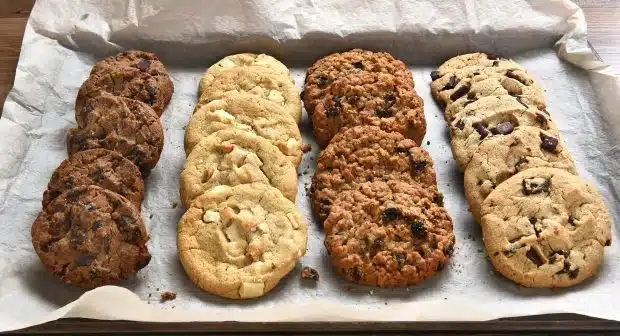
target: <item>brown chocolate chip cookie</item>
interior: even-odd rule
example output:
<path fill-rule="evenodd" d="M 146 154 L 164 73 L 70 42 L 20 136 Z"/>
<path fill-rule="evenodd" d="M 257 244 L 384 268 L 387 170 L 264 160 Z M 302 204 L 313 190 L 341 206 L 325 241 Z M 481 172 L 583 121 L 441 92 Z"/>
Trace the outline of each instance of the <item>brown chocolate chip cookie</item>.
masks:
<path fill-rule="evenodd" d="M 81 186 L 66 191 L 49 204 L 33 223 L 31 231 L 33 247 L 46 269 L 62 279 L 65 283 L 85 288 L 92 288 L 104 285 L 115 284 L 132 276 L 149 263 L 151 257 L 146 246 L 148 235 L 139 213 L 132 203 L 115 193 L 96 186 Z"/>
<path fill-rule="evenodd" d="M 164 66 L 154 54 L 141 51 L 128 51 L 105 59 L 95 64 L 88 79 L 83 83 L 78 93 L 75 107 L 77 115 L 81 114 L 88 100 L 102 92 L 108 92 L 114 95 L 135 99 L 144 102 L 153 108 L 160 116 L 171 99 L 174 89 L 173 85 Z"/>
<path fill-rule="evenodd" d="M 59 195 L 69 189 L 80 186 L 95 185 L 124 196 L 135 205 L 136 209 L 140 210 L 144 192 L 144 183 L 139 170 L 134 164 L 116 152 L 100 148 L 75 153 L 65 160 L 56 168 L 44 193 L 42 203 L 44 208 Z"/>
<path fill-rule="evenodd" d="M 348 74 L 362 71 L 382 73 L 390 74 L 399 78 L 406 87 L 412 90 L 414 85 L 412 75 L 407 69 L 404 63 L 385 52 L 375 52 L 359 49 L 355 49 L 345 52 L 332 54 L 318 60 L 311 66 L 308 69 L 305 81 L 305 85 L 302 97 L 306 109 L 309 115 L 312 114 L 316 106 L 323 98 L 328 91 L 329 86 L 337 79 Z"/>
<path fill-rule="evenodd" d="M 87 103 L 94 108 L 87 114 L 83 124 L 69 130 L 67 141 L 69 154 L 89 149 L 100 148 L 117 151 L 138 166 L 142 174 L 146 176 L 157 163 L 163 148 L 164 133 L 159 119 L 149 106 L 136 100 L 114 96 L 103 92 L 101 95 L 93 98 Z"/>
<path fill-rule="evenodd" d="M 609 212 L 596 188 L 579 177 L 561 169 L 545 167 L 527 169 L 506 180 L 490 193 L 482 205 L 482 228 L 483 238 L 489 258 L 497 270 L 506 277 L 519 284 L 530 287 L 568 287 L 581 282 L 595 274 L 603 260 L 604 246 L 611 245 L 611 218 Z"/>
<path fill-rule="evenodd" d="M 420 144 L 425 134 L 426 128 L 423 107 L 423 102 L 403 79 L 390 74 L 362 71 L 347 75 L 336 80 L 329 87 L 321 103 L 317 105 L 312 117 L 313 129 L 317 143 L 324 148 L 341 127 L 349 127 L 361 125 L 370 125 L 377 126 L 388 132 L 398 132 Z"/>
<path fill-rule="evenodd" d="M 313 211 L 321 222 L 329 215 L 331 205 L 339 192 L 353 188 L 359 183 L 376 180 L 399 180 L 418 183 L 436 191 L 436 178 L 432 159 L 427 151 L 417 146 L 415 142 L 395 132 L 386 132 L 375 126 L 357 126 L 338 133 L 327 148 L 320 153 L 317 159 L 317 165 L 310 190 Z M 439 204 L 442 200 L 441 194 L 437 193 L 434 197 Z"/>
<path fill-rule="evenodd" d="M 356 283 L 381 287 L 397 287 L 417 284 L 441 270 L 454 251 L 455 238 L 451 218 L 444 208 L 435 204 L 432 199 L 435 192 L 427 192 L 424 186 L 397 181 L 375 181 L 361 184 L 355 189 L 342 192 L 336 199 L 329 216 L 325 221 L 325 244 L 335 269 L 347 280 Z"/>

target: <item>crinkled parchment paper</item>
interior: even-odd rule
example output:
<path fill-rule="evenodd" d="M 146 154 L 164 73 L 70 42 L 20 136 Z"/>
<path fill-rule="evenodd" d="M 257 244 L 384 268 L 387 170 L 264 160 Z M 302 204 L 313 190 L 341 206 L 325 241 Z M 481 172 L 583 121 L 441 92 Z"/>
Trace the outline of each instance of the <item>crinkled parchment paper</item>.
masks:
<path fill-rule="evenodd" d="M 599 187 L 618 223 L 620 155 L 620 114 L 613 109 L 620 105 L 620 81 L 588 50 L 583 12 L 569 1 L 483 0 L 370 1 L 348 0 L 224 1 L 204 3 L 188 0 L 156 0 L 150 1 L 38 0 L 27 25 L 14 86 L 4 105 L 0 128 L 0 329 L 8 330 L 63 317 L 163 321 L 438 320 L 482 320 L 521 315 L 567 312 L 620 320 L 620 310 L 614 298 L 620 289 L 618 226 L 614 227 L 614 244 L 606 250 L 606 260 L 597 277 L 573 288 L 559 291 L 523 289 L 493 273 L 484 255 L 478 227 L 470 216 L 463 196 L 462 178 L 455 165 L 449 147 L 447 127 L 429 93 L 430 71 L 448 57 L 477 49 L 509 55 L 522 63 L 543 85 L 550 111 L 560 128 L 562 138 L 577 161 L 580 173 Z M 299 266 L 263 299 L 235 303 L 202 292 L 187 279 L 176 257 L 175 226 L 183 210 L 172 205 L 178 202 L 178 176 L 184 161 L 183 130 L 193 108 L 198 81 L 205 68 L 224 55 L 244 51 L 271 53 L 293 69 L 297 85 L 302 85 L 305 67 L 318 56 L 355 47 L 389 51 L 412 67 L 418 92 L 426 102 L 427 134 L 425 144 L 434 158 L 439 184 L 455 226 L 457 246 L 453 262 L 437 276 L 414 288 L 394 290 L 382 290 L 348 285 L 331 270 L 322 245 L 322 235 L 313 222 L 304 186 L 310 180 L 318 146 L 302 162 L 297 206 L 310 223 L 308 255 L 299 263 L 317 268 L 322 279 L 314 287 L 299 281 Z M 66 156 L 65 133 L 75 124 L 73 109 L 76 92 L 96 60 L 130 47 L 159 53 L 170 72 L 176 91 L 162 118 L 166 139 L 161 160 L 148 179 L 143 215 L 151 237 L 149 244 L 153 257 L 150 265 L 122 287 L 103 287 L 86 293 L 69 287 L 44 271 L 30 244 L 30 225 L 40 210 L 40 198 L 53 170 Z M 159 303 L 159 292 L 176 291 L 176 300 Z M 301 123 L 305 141 L 313 143 L 308 121 Z"/>

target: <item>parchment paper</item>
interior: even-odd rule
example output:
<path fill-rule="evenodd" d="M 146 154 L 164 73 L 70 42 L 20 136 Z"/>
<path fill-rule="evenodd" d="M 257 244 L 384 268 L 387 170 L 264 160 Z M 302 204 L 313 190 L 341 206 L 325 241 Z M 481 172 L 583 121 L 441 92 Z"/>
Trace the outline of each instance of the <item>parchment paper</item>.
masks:
<path fill-rule="evenodd" d="M 10 330 L 63 317 L 157 321 L 471 320 L 546 313 L 573 312 L 620 321 L 616 295 L 620 290 L 618 226 L 614 226 L 614 242 L 597 277 L 579 286 L 559 291 L 523 289 L 493 273 L 483 251 L 479 228 L 466 209 L 461 178 L 449 149 L 447 127 L 429 93 L 430 71 L 448 57 L 478 49 L 508 55 L 522 63 L 545 88 L 549 109 L 582 175 L 598 185 L 618 224 L 620 153 L 620 116 L 615 110 L 620 104 L 620 80 L 587 48 L 584 13 L 570 1 L 480 0 L 443 1 L 351 0 L 218 1 L 164 0 L 152 1 L 38 0 L 27 25 L 14 86 L 5 103 L 0 124 L 0 330 Z M 437 276 L 416 287 L 398 290 L 382 290 L 347 284 L 331 270 L 322 243 L 322 235 L 312 220 L 304 186 L 309 182 L 318 149 L 316 144 L 301 164 L 297 206 L 309 222 L 309 251 L 300 264 L 315 267 L 322 277 L 315 287 L 299 281 L 299 266 L 263 299 L 236 303 L 204 293 L 187 279 L 176 257 L 175 228 L 183 209 L 173 206 L 178 200 L 178 177 L 184 161 L 183 130 L 193 108 L 198 81 L 205 68 L 224 55 L 244 51 L 271 53 L 292 68 L 299 88 L 303 82 L 304 70 L 315 57 L 355 47 L 389 51 L 411 66 L 420 96 L 424 99 L 428 128 L 425 145 L 434 158 L 439 184 L 454 223 L 458 246 L 452 263 Z M 162 117 L 166 139 L 162 158 L 146 182 L 148 188 L 142 212 L 151 237 L 149 244 L 154 259 L 136 278 L 120 287 L 103 287 L 86 293 L 65 285 L 44 270 L 30 245 L 30 225 L 40 210 L 41 196 L 52 172 L 66 156 L 65 134 L 75 124 L 73 108 L 76 93 L 96 60 L 130 47 L 159 53 L 175 84 L 175 95 Z M 159 304 L 159 292 L 176 291 L 177 299 Z M 314 144 L 306 117 L 301 124 L 304 140 Z"/>

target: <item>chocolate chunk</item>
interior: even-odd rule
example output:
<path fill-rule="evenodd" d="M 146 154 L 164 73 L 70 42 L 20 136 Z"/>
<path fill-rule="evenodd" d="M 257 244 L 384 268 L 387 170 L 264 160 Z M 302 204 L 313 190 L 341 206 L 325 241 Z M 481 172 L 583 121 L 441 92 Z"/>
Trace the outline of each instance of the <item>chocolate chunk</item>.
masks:
<path fill-rule="evenodd" d="M 393 112 L 388 108 L 380 108 L 382 109 L 377 109 L 375 112 L 376 115 L 381 118 L 386 118 L 391 117 L 393 116 Z"/>
<path fill-rule="evenodd" d="M 433 203 L 438 204 L 436 205 L 443 206 L 444 204 L 444 197 L 442 193 L 438 193 L 434 196 L 433 201 Z"/>
<path fill-rule="evenodd" d="M 77 232 L 73 232 L 70 239 L 70 244 L 73 249 L 74 247 L 74 249 L 83 244 L 83 242 L 87 239 L 87 235 L 83 232 L 79 231 Z"/>
<path fill-rule="evenodd" d="M 340 109 L 338 108 L 328 108 L 326 111 L 326 115 L 329 117 L 335 117 L 339 115 L 340 113 Z"/>
<path fill-rule="evenodd" d="M 473 100 L 477 100 L 476 93 L 474 92 L 468 92 L 467 97 L 468 99 Z"/>
<path fill-rule="evenodd" d="M 453 77 L 450 77 L 449 81 L 441 90 L 441 91 L 450 90 L 455 88 L 459 81 L 456 76 L 451 76 Z"/>
<path fill-rule="evenodd" d="M 384 104 L 386 108 L 388 107 L 392 107 L 396 102 L 396 98 L 394 94 L 391 93 L 391 94 L 386 95 L 384 98 Z"/>
<path fill-rule="evenodd" d="M 524 102 L 522 97 L 517 96 L 516 98 L 517 102 L 518 102 L 526 108 L 529 108 L 529 106 Z"/>
<path fill-rule="evenodd" d="M 465 126 L 465 125 L 462 119 L 458 121 L 457 121 L 455 125 L 459 130 L 463 130 Z"/>
<path fill-rule="evenodd" d="M 485 53 L 487 57 L 488 60 L 503 60 L 507 59 L 505 57 L 498 54 L 492 53 Z"/>
<path fill-rule="evenodd" d="M 494 134 L 499 134 L 506 135 L 511 133 L 515 129 L 510 121 L 502 123 L 496 125 L 495 127 L 490 130 Z"/>
<path fill-rule="evenodd" d="M 611 244 L 611 240 L 609 239 L 605 242 L 605 246 L 610 246 Z"/>
<path fill-rule="evenodd" d="M 310 267 L 306 266 L 304 266 L 301 273 L 301 279 L 304 280 L 309 280 L 318 281 L 319 279 L 319 272 L 314 269 Z"/>
<path fill-rule="evenodd" d="M 555 152 L 556 149 L 558 144 L 558 139 L 547 135 L 541 132 L 540 134 L 541 142 L 541 148 L 549 152 Z"/>
<path fill-rule="evenodd" d="M 418 219 L 414 219 L 409 223 L 410 225 L 410 229 L 414 237 L 417 237 L 422 238 L 426 237 L 427 233 L 427 232 L 424 224 L 425 223 Z"/>
<path fill-rule="evenodd" d="M 463 107 L 465 107 L 470 104 L 476 101 L 477 100 L 470 100 L 472 99 L 468 100 L 463 103 Z"/>
<path fill-rule="evenodd" d="M 150 105 L 153 105 L 156 100 L 156 93 L 157 93 L 156 89 L 151 87 L 147 87 L 147 91 L 149 95 L 149 100 L 144 102 Z"/>
<path fill-rule="evenodd" d="M 150 66 L 151 62 L 149 60 L 142 58 L 141 58 L 137 66 L 140 71 L 145 72 L 147 71 Z"/>
<path fill-rule="evenodd" d="M 330 205 L 332 204 L 331 200 L 330 200 L 326 198 L 325 198 L 321 200 L 321 203 L 325 205 Z"/>
<path fill-rule="evenodd" d="M 548 122 L 548 121 L 544 114 L 540 113 L 541 112 L 536 112 L 535 121 L 545 128 L 547 128 Z"/>
<path fill-rule="evenodd" d="M 148 265 L 151 259 L 151 255 L 149 255 L 143 260 L 139 260 L 136 265 L 136 270 L 139 270 L 143 268 Z"/>
<path fill-rule="evenodd" d="M 96 255 L 90 254 L 81 254 L 77 256 L 75 260 L 76 266 L 80 267 L 81 266 L 90 266 L 96 257 Z"/>
<path fill-rule="evenodd" d="M 403 267 L 406 260 L 406 256 L 403 256 L 403 255 L 399 253 L 396 253 L 393 255 L 398 265 L 399 266 L 397 266 L 399 270 Z"/>
<path fill-rule="evenodd" d="M 72 202 L 77 202 L 79 197 L 77 193 L 73 191 L 68 191 L 66 195 L 66 197 L 67 201 Z"/>
<path fill-rule="evenodd" d="M 529 162 L 527 158 L 526 157 L 522 157 L 515 163 L 515 167 L 518 172 L 521 169 L 520 166 Z"/>
<path fill-rule="evenodd" d="M 574 217 L 571 215 L 569 215 L 568 218 L 568 223 L 572 225 L 574 225 Z"/>
<path fill-rule="evenodd" d="M 351 63 L 355 68 L 360 69 L 364 69 L 364 66 L 362 62 L 360 61 L 355 62 Z"/>
<path fill-rule="evenodd" d="M 446 244 L 448 245 L 445 245 L 443 250 L 444 254 L 445 255 L 449 257 L 453 254 L 454 249 L 454 245 L 450 243 Z"/>
<path fill-rule="evenodd" d="M 499 61 L 495 61 L 492 63 L 492 66 L 496 67 L 494 66 L 499 66 Z"/>
<path fill-rule="evenodd" d="M 538 267 L 539 267 L 544 264 L 543 260 L 542 259 L 534 248 L 530 248 L 526 253 L 526 257 L 532 261 Z"/>
<path fill-rule="evenodd" d="M 468 93 L 471 87 L 472 86 L 468 83 L 465 84 L 461 86 L 450 95 L 450 99 L 453 101 L 455 101 L 463 96 L 467 93 Z"/>
<path fill-rule="evenodd" d="M 396 219 L 401 215 L 400 211 L 396 208 L 390 207 L 392 208 L 386 208 L 383 213 L 382 217 L 383 221 L 391 221 Z"/>
<path fill-rule="evenodd" d="M 402 153 L 409 154 L 409 149 L 404 147 L 398 147 L 395 149 L 396 153 Z"/>
<path fill-rule="evenodd" d="M 433 82 L 434 81 L 438 79 L 441 78 L 441 75 L 439 71 L 435 70 L 433 71 L 431 71 L 430 76 Z"/>
<path fill-rule="evenodd" d="M 98 220 L 94 222 L 92 226 L 92 230 L 95 231 L 99 230 L 103 225 L 103 220 Z"/>
<path fill-rule="evenodd" d="M 84 106 L 83 111 L 86 113 L 90 113 L 93 109 L 93 108 L 90 102 L 89 102 Z"/>
<path fill-rule="evenodd" d="M 506 75 L 506 77 L 514 79 L 518 81 L 524 85 L 529 85 L 529 84 L 525 79 L 521 78 L 511 70 L 508 70 L 505 75 Z"/>
<path fill-rule="evenodd" d="M 329 84 L 329 80 L 328 77 L 327 77 L 322 74 L 318 74 L 316 77 L 317 84 L 319 87 L 320 88 L 324 88 Z"/>
<path fill-rule="evenodd" d="M 548 263 L 550 264 L 554 264 L 557 260 L 557 256 L 558 255 L 554 254 L 548 258 Z"/>
<path fill-rule="evenodd" d="M 135 219 L 129 216 L 121 215 L 116 219 L 116 223 L 120 226 L 124 226 L 131 225 L 135 222 Z"/>
<path fill-rule="evenodd" d="M 544 192 L 549 192 L 550 184 L 550 180 L 546 179 L 540 180 L 541 179 L 532 178 L 530 179 L 524 179 L 522 182 L 522 193 L 527 196 L 528 195 L 538 194 Z"/>
<path fill-rule="evenodd" d="M 473 123 L 472 126 L 480 136 L 480 140 L 484 139 L 485 138 L 489 135 L 489 132 L 481 122 L 475 122 L 477 123 Z"/>
<path fill-rule="evenodd" d="M 573 270 L 570 270 L 568 273 L 570 279 L 574 279 L 577 278 L 577 277 L 579 273 L 579 268 L 577 268 Z"/>

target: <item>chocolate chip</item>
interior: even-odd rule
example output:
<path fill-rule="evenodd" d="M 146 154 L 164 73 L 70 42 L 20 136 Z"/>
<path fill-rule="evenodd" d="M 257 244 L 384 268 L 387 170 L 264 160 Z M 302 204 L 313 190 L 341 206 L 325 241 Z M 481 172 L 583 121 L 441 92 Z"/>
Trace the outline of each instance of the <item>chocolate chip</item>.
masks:
<path fill-rule="evenodd" d="M 472 99 L 468 100 L 463 103 L 463 107 L 465 107 L 470 104 L 476 101 L 477 100 L 470 100 Z"/>
<path fill-rule="evenodd" d="M 556 148 L 558 144 L 558 139 L 547 135 L 541 132 L 540 134 L 541 144 L 541 148 L 549 152 L 555 152 Z"/>
<path fill-rule="evenodd" d="M 438 193 L 434 196 L 433 201 L 433 203 L 438 204 L 436 205 L 443 206 L 444 204 L 444 197 L 442 193 Z"/>
<path fill-rule="evenodd" d="M 454 245 L 450 243 L 446 245 L 445 245 L 443 250 L 444 254 L 444 255 L 448 256 L 448 257 L 452 255 L 454 250 Z"/>
<path fill-rule="evenodd" d="M 76 257 L 75 262 L 78 267 L 83 266 L 90 266 L 96 257 L 96 255 L 90 254 L 81 254 Z"/>
<path fill-rule="evenodd" d="M 437 266 L 437 267 L 436 271 L 440 271 L 444 269 L 443 268 L 445 267 L 445 265 L 443 262 L 439 262 Z"/>
<path fill-rule="evenodd" d="M 529 162 L 527 158 L 526 157 L 522 157 L 515 163 L 515 167 L 518 172 L 520 169 L 520 165 L 525 164 Z"/>
<path fill-rule="evenodd" d="M 530 107 L 526 104 L 525 103 L 522 98 L 523 97 L 516 97 L 517 102 L 518 102 L 526 108 L 526 109 Z"/>
<path fill-rule="evenodd" d="M 427 233 L 424 223 L 420 220 L 418 219 L 414 219 L 409 223 L 410 225 L 410 229 L 413 235 L 413 236 L 417 237 L 422 238 L 426 237 Z"/>
<path fill-rule="evenodd" d="M 478 71 L 474 72 L 473 73 L 474 76 L 480 75 L 480 72 L 476 72 Z"/>
<path fill-rule="evenodd" d="M 513 132 L 514 128 L 511 122 L 507 122 L 501 123 L 496 125 L 495 127 L 490 130 L 494 134 L 500 134 L 505 135 L 509 134 Z"/>
<path fill-rule="evenodd" d="M 392 92 L 384 97 L 384 104 L 386 108 L 388 107 L 392 107 L 396 102 L 396 98 L 394 94 Z"/>
<path fill-rule="evenodd" d="M 476 95 L 476 93 L 474 92 L 470 92 L 467 94 L 467 98 L 473 100 L 477 100 Z"/>
<path fill-rule="evenodd" d="M 396 208 L 390 207 L 392 208 L 386 208 L 383 213 L 382 216 L 383 221 L 391 221 L 396 219 L 401 215 L 400 211 Z"/>
<path fill-rule="evenodd" d="M 88 174 L 88 177 L 92 180 L 97 181 L 101 180 L 103 171 L 101 168 L 96 168 L 96 169 Z"/>
<path fill-rule="evenodd" d="M 549 192 L 550 184 L 550 180 L 544 178 L 542 182 L 535 178 L 525 179 L 522 182 L 522 193 L 527 196 L 528 195 L 538 194 L 544 192 Z"/>
<path fill-rule="evenodd" d="M 554 254 L 548 258 L 548 263 L 550 264 L 554 264 L 557 260 L 557 256 L 558 255 Z"/>
<path fill-rule="evenodd" d="M 487 59 L 490 60 L 503 60 L 507 59 L 505 57 L 498 54 L 492 53 L 486 53 Z"/>
<path fill-rule="evenodd" d="M 391 117 L 393 116 L 393 112 L 388 108 L 380 108 L 375 111 L 375 114 L 380 118 L 386 118 Z"/>
<path fill-rule="evenodd" d="M 574 279 L 577 278 L 577 277 L 579 273 L 579 268 L 577 268 L 573 270 L 570 270 L 568 273 L 570 279 Z"/>
<path fill-rule="evenodd" d="M 530 217 L 529 220 L 529 221 L 533 226 L 537 221 L 538 220 L 534 217 Z"/>
<path fill-rule="evenodd" d="M 143 268 L 148 265 L 151 259 L 151 255 L 147 255 L 144 260 L 138 260 L 138 261 L 136 265 L 136 270 L 139 270 Z"/>
<path fill-rule="evenodd" d="M 525 79 L 521 78 L 511 70 L 508 70 L 505 75 L 506 75 L 506 77 L 514 79 L 518 81 L 524 85 L 529 85 L 529 84 Z"/>
<path fill-rule="evenodd" d="M 354 65 L 352 66 L 358 69 L 364 69 L 364 66 L 362 62 L 360 61 L 356 61 L 358 62 L 353 62 L 350 64 Z"/>
<path fill-rule="evenodd" d="M 58 203 L 57 203 L 53 205 L 51 209 L 53 213 L 54 212 L 64 212 L 66 208 L 64 204 Z"/>
<path fill-rule="evenodd" d="M 88 113 L 92 112 L 93 108 L 90 102 L 89 102 L 84 106 L 83 111 L 83 112 Z"/>
<path fill-rule="evenodd" d="M 321 203 L 325 205 L 330 205 L 332 204 L 331 200 L 330 200 L 326 198 L 325 198 L 321 200 Z"/>
<path fill-rule="evenodd" d="M 568 223 L 572 225 L 574 225 L 574 217 L 570 215 L 569 215 L 568 219 Z"/>
<path fill-rule="evenodd" d="M 131 225 L 135 222 L 135 219 L 129 216 L 121 215 L 116 219 L 116 223 L 120 226 L 124 226 Z"/>
<path fill-rule="evenodd" d="M 412 160 L 412 162 L 411 163 L 413 172 L 417 174 L 418 173 L 422 171 L 428 166 L 429 162 L 427 161 L 418 161 Z"/>
<path fill-rule="evenodd" d="M 349 104 L 354 105 L 356 104 L 359 99 L 359 96 L 355 95 L 348 97 L 348 99 L 347 99 L 349 103 Z"/>
<path fill-rule="evenodd" d="M 477 123 L 473 123 L 472 126 L 480 136 L 480 140 L 484 139 L 485 138 L 489 135 L 489 132 L 481 122 L 475 122 Z"/>
<path fill-rule="evenodd" d="M 441 78 L 441 75 L 439 71 L 437 70 L 433 70 L 435 71 L 431 71 L 430 76 L 433 82 L 434 81 L 438 79 Z"/>
<path fill-rule="evenodd" d="M 335 108 L 331 107 L 331 108 L 326 109 L 326 115 L 329 117 L 335 117 L 339 115 L 340 114 L 340 110 L 339 108 Z"/>
<path fill-rule="evenodd" d="M 453 101 L 455 101 L 463 96 L 467 93 L 468 93 L 471 87 L 472 86 L 468 83 L 466 83 L 461 86 L 450 95 L 450 99 Z"/>
<path fill-rule="evenodd" d="M 455 125 L 459 130 L 463 130 L 465 126 L 465 125 L 462 119 L 460 120 L 458 120 Z"/>
<path fill-rule="evenodd" d="M 95 206 L 90 202 L 88 202 L 83 205 L 84 209 L 88 211 L 92 211 L 95 210 Z"/>
<path fill-rule="evenodd" d="M 494 66 L 499 66 L 499 61 L 495 61 L 492 63 L 492 66 L 496 67 Z"/>
<path fill-rule="evenodd" d="M 156 89 L 151 87 L 147 87 L 147 91 L 149 95 L 149 100 L 144 103 L 146 103 L 150 105 L 152 105 L 155 103 L 156 97 L 156 93 L 157 93 Z"/>
<path fill-rule="evenodd" d="M 402 153 L 409 154 L 409 149 L 404 147 L 398 147 L 395 149 L 396 153 Z"/>
<path fill-rule="evenodd" d="M 605 246 L 610 246 L 611 245 L 611 241 L 609 238 L 607 241 L 606 239 Z"/>
<path fill-rule="evenodd" d="M 441 91 L 454 89 L 458 83 L 459 81 L 456 76 L 451 76 L 447 84 L 441 89 Z"/>
<path fill-rule="evenodd" d="M 543 260 L 542 259 L 534 248 L 530 248 L 526 253 L 526 257 L 532 261 L 538 267 L 544 264 Z"/>
<path fill-rule="evenodd" d="M 103 220 L 98 220 L 94 222 L 92 226 L 92 230 L 95 231 L 99 230 L 103 225 Z"/>
<path fill-rule="evenodd" d="M 398 253 L 396 253 L 393 255 L 398 265 L 399 266 L 397 266 L 399 270 L 403 267 L 406 260 L 406 257 Z"/>
<path fill-rule="evenodd" d="M 542 126 L 546 128 L 547 128 L 548 122 L 548 121 L 544 114 L 540 113 L 541 112 L 536 112 L 536 114 L 535 118 L 536 122 L 540 124 Z"/>
<path fill-rule="evenodd" d="M 66 194 L 66 200 L 70 202 L 77 202 L 79 198 L 78 195 L 78 193 L 74 191 L 68 191 Z"/>
<path fill-rule="evenodd" d="M 321 74 L 318 74 L 316 77 L 317 84 L 319 87 L 320 88 L 325 88 L 329 83 L 329 78 Z"/>
<path fill-rule="evenodd" d="M 138 69 L 143 72 L 147 71 L 150 66 L 151 62 L 149 60 L 142 58 L 141 58 L 137 65 Z"/>
<path fill-rule="evenodd" d="M 49 243 L 41 243 L 39 246 L 39 247 L 42 252 L 46 252 L 46 253 L 50 251 L 51 244 Z"/>
<path fill-rule="evenodd" d="M 109 236 L 105 236 L 104 238 L 103 236 L 103 246 L 105 253 L 109 253 L 110 248 L 110 244 L 111 238 Z"/>
<path fill-rule="evenodd" d="M 83 232 L 77 231 L 79 232 L 73 232 L 70 239 L 70 242 L 69 242 L 72 248 L 74 248 L 74 249 L 83 244 L 83 242 L 87 239 L 87 235 Z"/>

